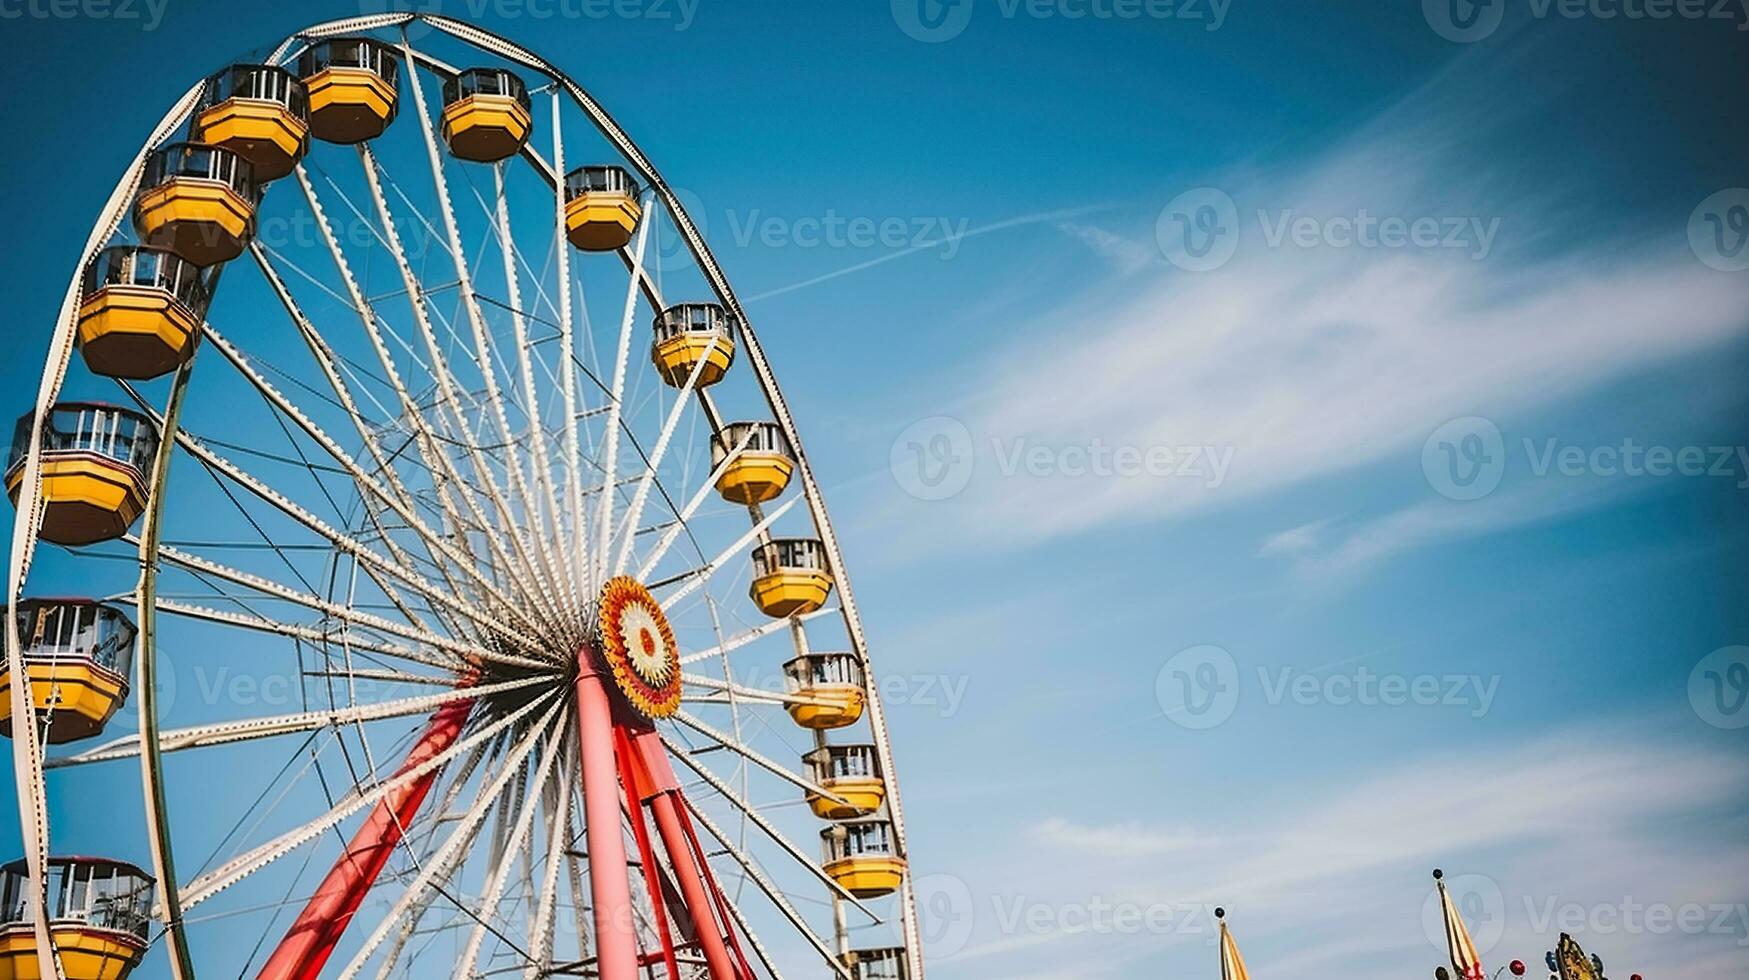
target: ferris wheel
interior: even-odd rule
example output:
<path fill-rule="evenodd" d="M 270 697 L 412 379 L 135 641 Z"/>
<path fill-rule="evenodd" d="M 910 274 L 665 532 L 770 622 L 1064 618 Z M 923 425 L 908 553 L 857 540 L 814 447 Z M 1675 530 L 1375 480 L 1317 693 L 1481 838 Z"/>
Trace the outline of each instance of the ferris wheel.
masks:
<path fill-rule="evenodd" d="M 507 39 L 443 16 L 395 13 L 322 23 L 193 84 L 157 126 L 105 204 L 59 311 L 36 403 L 17 425 L 5 483 L 17 510 L 11 553 L 0 730 L 10 737 L 24 854 L 0 869 L 0 974 L 119 980 L 152 955 L 168 976 L 396 976 L 910 980 L 924 975 L 903 818 L 886 721 L 844 562 L 790 411 L 744 309 L 675 192 L 609 114 L 563 71 Z"/>

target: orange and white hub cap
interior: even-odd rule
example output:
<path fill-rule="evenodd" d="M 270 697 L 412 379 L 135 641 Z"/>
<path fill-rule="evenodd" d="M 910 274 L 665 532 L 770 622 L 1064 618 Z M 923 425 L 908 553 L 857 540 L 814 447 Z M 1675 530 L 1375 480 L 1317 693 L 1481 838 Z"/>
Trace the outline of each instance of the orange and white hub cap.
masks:
<path fill-rule="evenodd" d="M 648 717 L 667 718 L 678 712 L 681 701 L 680 653 L 670 625 L 662 609 L 646 587 L 632 578 L 623 576 L 612 579 L 603 586 L 599 602 L 598 639 L 602 656 L 612 673 L 619 690 L 637 710 Z"/>

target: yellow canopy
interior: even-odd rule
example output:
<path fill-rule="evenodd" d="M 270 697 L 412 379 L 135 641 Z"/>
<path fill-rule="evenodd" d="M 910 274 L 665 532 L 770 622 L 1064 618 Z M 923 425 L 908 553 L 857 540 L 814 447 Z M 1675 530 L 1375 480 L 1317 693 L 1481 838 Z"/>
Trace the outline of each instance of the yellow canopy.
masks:
<path fill-rule="evenodd" d="M 1220 924 L 1221 970 L 1222 980 L 1249 980 L 1247 969 L 1239 949 L 1229 930 L 1224 917 L 1224 910 L 1216 910 Z"/>

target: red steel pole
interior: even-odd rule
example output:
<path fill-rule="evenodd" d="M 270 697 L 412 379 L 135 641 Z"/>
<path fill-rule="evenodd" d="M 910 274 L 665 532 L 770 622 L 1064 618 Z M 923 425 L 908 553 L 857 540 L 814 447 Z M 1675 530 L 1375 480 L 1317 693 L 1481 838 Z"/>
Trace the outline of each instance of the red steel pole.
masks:
<path fill-rule="evenodd" d="M 704 953 L 712 980 L 736 980 L 740 976 L 729 955 L 710 894 L 694 856 L 694 841 L 680 817 L 680 786 L 658 736 L 651 730 L 628 732 L 626 743 L 631 785 L 643 802 L 648 803 L 690 917 L 691 932 Z"/>
<path fill-rule="evenodd" d="M 579 670 L 575 685 L 580 760 L 583 780 L 586 842 L 595 929 L 598 980 L 636 980 L 638 971 L 638 946 L 624 840 L 612 705 L 596 667 L 594 652 L 585 648 L 579 656 Z"/>
<path fill-rule="evenodd" d="M 413 820 L 436 780 L 437 769 L 393 791 L 379 801 L 260 972 L 257 980 L 315 980 L 319 973 Z M 452 702 L 437 711 L 396 774 L 403 775 L 450 748 L 462 730 L 474 703 L 471 699 Z"/>

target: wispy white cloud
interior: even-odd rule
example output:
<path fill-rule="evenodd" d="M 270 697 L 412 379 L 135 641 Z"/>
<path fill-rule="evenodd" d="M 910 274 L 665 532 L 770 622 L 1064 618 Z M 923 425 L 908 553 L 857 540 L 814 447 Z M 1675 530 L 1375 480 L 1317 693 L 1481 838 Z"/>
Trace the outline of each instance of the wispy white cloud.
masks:
<path fill-rule="evenodd" d="M 1476 501 L 1456 501 L 1434 496 L 1383 515 L 1351 523 L 1319 521 L 1267 536 L 1260 548 L 1262 554 L 1291 556 L 1303 578 L 1329 583 L 1413 549 L 1492 534 L 1575 515 L 1613 500 L 1632 489 L 1632 484 L 1598 478 L 1584 479 L 1534 479 L 1507 487 Z"/>
<path fill-rule="evenodd" d="M 1412 468 L 1420 445 L 1439 424 L 1460 416 L 1520 414 L 1742 336 L 1749 325 L 1749 278 L 1718 274 L 1689 255 L 1679 233 L 1614 237 L 1571 211 L 1566 181 L 1527 186 L 1524 176 L 1476 152 L 1500 121 L 1477 109 L 1490 83 L 1466 76 L 1441 79 L 1310 164 L 1208 179 L 1237 201 L 1242 240 L 1234 260 L 1216 271 L 1191 274 L 1156 261 L 1153 272 L 1121 276 L 1021 330 L 1004 327 L 1002 355 L 987 367 L 962 369 L 963 403 L 942 407 L 967 423 L 978 463 L 970 485 L 956 500 L 932 507 L 916 545 L 956 546 L 970 536 L 996 546 L 1023 544 L 1104 526 L 1164 519 L 1263 495 L 1398 455 Z M 1271 245 L 1265 229 L 1290 210 L 1294 216 L 1436 218 L 1500 226 L 1489 258 L 1477 261 L 1474 250 Z M 1070 473 L 1002 472 L 1000 448 L 1024 439 L 1029 447 L 1212 447 L 1233 452 L 1231 471 L 1221 482 L 1154 475 L 1091 477 Z M 1119 244 L 1110 232 L 1077 224 L 1076 236 L 1128 269 L 1140 244 Z M 1454 100 L 1450 86 L 1470 86 Z"/>
<path fill-rule="evenodd" d="M 1339 968 L 1353 980 L 1393 980 L 1429 972 L 1441 953 L 1422 920 L 1431 867 L 1447 866 L 1456 880 L 1485 884 L 1475 928 L 1493 966 L 1515 957 L 1534 961 L 1563 928 L 1630 970 L 1680 980 L 1716 980 L 1717 962 L 1749 963 L 1749 920 L 1739 930 L 1663 931 L 1559 922 L 1549 916 L 1649 905 L 1717 909 L 1727 916 L 1749 898 L 1743 885 L 1749 850 L 1721 813 L 1749 794 L 1749 779 L 1731 755 L 1650 739 L 1639 728 L 1592 726 L 1562 732 L 1509 749 L 1456 751 L 1415 758 L 1309 795 L 1257 787 L 1222 808 L 1220 823 L 1198 827 L 1161 826 L 1130 820 L 1090 826 L 1059 817 L 1024 831 L 1029 843 L 1050 848 L 1002 879 L 995 873 L 971 886 L 980 929 L 967 951 L 943 964 L 946 977 L 963 961 L 1007 962 L 1021 955 L 1031 970 L 1086 959 L 1086 976 L 1101 976 L 1101 967 L 1188 943 L 1206 945 L 1213 928 L 1206 911 L 1218 902 L 1239 911 L 1252 967 L 1272 975 Z M 1097 936 L 1071 929 L 1005 931 L 999 909 L 1010 891 L 1067 905 L 1091 900 L 1186 911 L 1127 934 Z M 1681 836 L 1658 833 L 1678 819 L 1684 828 Z"/>

